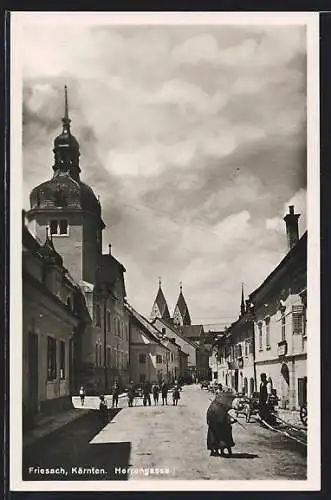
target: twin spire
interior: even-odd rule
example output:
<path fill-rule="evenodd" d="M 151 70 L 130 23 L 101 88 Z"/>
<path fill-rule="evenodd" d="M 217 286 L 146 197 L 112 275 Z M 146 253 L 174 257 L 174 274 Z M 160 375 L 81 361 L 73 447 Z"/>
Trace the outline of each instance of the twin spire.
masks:
<path fill-rule="evenodd" d="M 151 318 L 154 319 L 158 317 L 168 320 L 172 319 L 175 324 L 180 325 L 191 325 L 191 320 L 186 302 L 182 292 L 183 288 L 182 282 L 180 282 L 179 287 L 180 290 L 177 302 L 175 307 L 174 312 L 173 318 L 170 317 L 169 310 L 167 303 L 162 290 L 161 276 L 158 281 L 159 286 L 156 298 L 154 302 L 152 311 Z"/>

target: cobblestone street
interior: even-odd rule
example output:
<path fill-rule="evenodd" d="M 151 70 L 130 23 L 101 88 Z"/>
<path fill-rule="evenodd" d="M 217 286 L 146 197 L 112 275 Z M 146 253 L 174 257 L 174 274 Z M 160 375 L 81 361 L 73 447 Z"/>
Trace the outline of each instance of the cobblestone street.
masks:
<path fill-rule="evenodd" d="M 304 446 L 290 440 L 286 437 L 261 427 L 254 421 L 248 424 L 240 417 L 239 422 L 247 428 L 234 423 L 233 432 L 235 444 L 232 458 L 210 457 L 206 447 L 206 410 L 212 396 L 198 386 L 184 386 L 178 406 L 157 406 L 145 407 L 140 404 L 132 408 L 126 408 L 126 398 L 120 401 L 121 410 L 112 414 L 112 419 L 100 432 L 95 426 L 96 411 L 84 412 L 85 416 L 44 438 L 35 446 L 25 452 L 24 461 L 25 479 L 53 480 L 108 479 L 127 480 L 166 479 L 232 480 L 267 479 L 306 479 L 306 459 Z M 61 466 L 68 468 L 70 474 L 66 477 L 33 477 L 27 473 L 27 467 L 40 464 L 44 467 Z M 71 476 L 71 467 L 93 467 L 105 468 L 106 473 L 97 477 L 88 475 Z M 163 473 L 140 474 L 127 472 L 128 467 L 135 469 L 163 469 Z"/>

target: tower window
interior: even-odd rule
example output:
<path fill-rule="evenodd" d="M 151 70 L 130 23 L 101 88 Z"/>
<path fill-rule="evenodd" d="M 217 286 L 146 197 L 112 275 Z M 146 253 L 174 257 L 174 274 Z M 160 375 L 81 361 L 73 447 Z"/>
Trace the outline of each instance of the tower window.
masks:
<path fill-rule="evenodd" d="M 50 231 L 51 235 L 59 236 L 68 235 L 68 221 L 65 219 L 58 220 L 54 219 L 52 220 L 51 220 L 49 225 L 50 227 Z"/>

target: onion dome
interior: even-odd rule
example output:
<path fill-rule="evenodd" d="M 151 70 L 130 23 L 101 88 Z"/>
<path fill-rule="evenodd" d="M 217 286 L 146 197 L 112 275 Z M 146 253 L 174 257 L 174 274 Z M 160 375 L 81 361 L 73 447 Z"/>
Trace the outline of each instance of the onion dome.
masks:
<path fill-rule="evenodd" d="M 91 187 L 81 181 L 80 176 L 79 158 L 80 154 L 78 140 L 71 134 L 70 127 L 71 122 L 68 112 L 68 108 L 67 87 L 65 85 L 65 110 L 63 120 L 62 118 L 63 128 L 62 133 L 55 138 L 53 151 L 55 157 L 53 178 L 41 184 L 32 190 L 30 196 L 30 205 L 31 209 L 57 209 L 61 208 L 85 210 L 96 215 L 101 216 L 101 209 L 100 204 Z"/>
<path fill-rule="evenodd" d="M 68 106 L 67 88 L 65 85 L 65 106 L 64 117 L 62 118 L 63 128 L 62 133 L 55 138 L 53 151 L 55 156 L 55 162 L 53 166 L 54 171 L 69 171 L 72 178 L 78 181 L 80 172 L 79 161 L 80 152 L 79 149 L 79 144 L 76 138 L 71 134 L 70 125 L 71 121 L 69 117 Z"/>

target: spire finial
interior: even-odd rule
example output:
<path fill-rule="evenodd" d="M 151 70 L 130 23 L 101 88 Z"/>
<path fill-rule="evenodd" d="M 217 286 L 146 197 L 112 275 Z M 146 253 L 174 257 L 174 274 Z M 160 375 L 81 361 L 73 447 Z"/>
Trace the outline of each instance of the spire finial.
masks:
<path fill-rule="evenodd" d="M 62 120 L 63 124 L 64 130 L 69 131 L 70 123 L 71 121 L 69 117 L 68 106 L 68 105 L 67 86 L 65 84 L 64 89 L 65 97 L 65 101 L 64 116 Z"/>
<path fill-rule="evenodd" d="M 182 293 L 183 285 L 182 281 L 181 280 L 179 284 L 180 292 L 181 293 Z"/>
<path fill-rule="evenodd" d="M 162 281 L 161 280 L 161 276 L 159 276 L 158 280 L 159 288 L 161 288 Z"/>
<path fill-rule="evenodd" d="M 241 314 L 244 314 L 245 310 L 244 292 L 244 284 L 242 281 L 241 286 L 242 290 L 241 291 Z"/>

